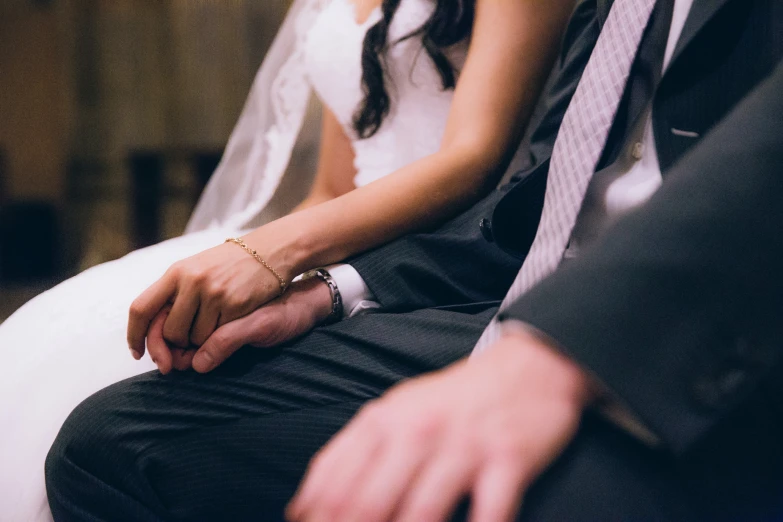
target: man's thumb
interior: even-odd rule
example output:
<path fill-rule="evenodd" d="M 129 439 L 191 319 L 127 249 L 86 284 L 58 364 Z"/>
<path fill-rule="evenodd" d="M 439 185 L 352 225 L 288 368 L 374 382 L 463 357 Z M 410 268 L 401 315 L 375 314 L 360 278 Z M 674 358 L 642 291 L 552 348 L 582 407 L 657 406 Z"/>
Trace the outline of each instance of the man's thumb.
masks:
<path fill-rule="evenodd" d="M 199 349 L 192 360 L 192 366 L 195 371 L 201 373 L 206 373 L 211 371 L 221 364 L 240 348 L 248 342 L 250 333 L 248 327 L 250 322 L 246 317 L 232 322 L 227 323 L 216 330 L 205 342 Z"/>

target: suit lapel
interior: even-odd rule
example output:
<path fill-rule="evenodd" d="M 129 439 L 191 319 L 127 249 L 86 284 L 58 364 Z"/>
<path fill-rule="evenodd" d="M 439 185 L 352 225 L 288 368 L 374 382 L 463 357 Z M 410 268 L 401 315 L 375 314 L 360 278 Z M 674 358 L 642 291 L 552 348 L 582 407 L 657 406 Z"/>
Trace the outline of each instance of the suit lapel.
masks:
<path fill-rule="evenodd" d="M 678 59 L 684 49 L 689 45 L 702 29 L 717 13 L 729 0 L 694 0 L 692 7 L 682 31 L 671 60 L 672 65 Z"/>

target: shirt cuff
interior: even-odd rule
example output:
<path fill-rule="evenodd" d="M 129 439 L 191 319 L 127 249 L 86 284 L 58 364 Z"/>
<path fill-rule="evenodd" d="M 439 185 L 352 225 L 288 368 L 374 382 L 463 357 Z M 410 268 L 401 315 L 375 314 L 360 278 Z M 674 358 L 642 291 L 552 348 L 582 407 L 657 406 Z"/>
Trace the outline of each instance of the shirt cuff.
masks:
<path fill-rule="evenodd" d="M 660 445 L 660 438 L 644 425 L 620 399 L 604 387 L 600 380 L 596 376 L 592 375 L 594 382 L 603 387 L 598 400 L 594 405 L 596 410 L 605 418 L 643 443 L 651 447 L 656 447 Z M 551 346 L 558 347 L 560 352 L 567 355 L 567 351 L 559 349 L 557 342 L 549 336 L 533 326 L 515 319 L 508 319 L 501 323 L 501 334 L 521 332 L 541 339 Z"/>
<path fill-rule="evenodd" d="M 367 313 L 382 307 L 375 299 L 375 297 L 357 270 L 348 264 L 336 264 L 324 268 L 329 273 L 336 284 L 342 298 L 343 306 L 343 318 L 348 318 Z"/>

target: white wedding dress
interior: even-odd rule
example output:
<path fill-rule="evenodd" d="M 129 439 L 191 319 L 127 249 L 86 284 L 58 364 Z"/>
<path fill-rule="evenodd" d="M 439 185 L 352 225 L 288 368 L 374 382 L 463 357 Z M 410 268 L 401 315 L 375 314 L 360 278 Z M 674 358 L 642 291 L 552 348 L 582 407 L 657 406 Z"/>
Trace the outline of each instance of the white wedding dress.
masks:
<path fill-rule="evenodd" d="M 332 110 L 351 136 L 355 136 L 350 122 L 362 98 L 360 58 L 365 31 L 381 18 L 377 8 L 363 24 L 357 22 L 352 0 L 297 0 L 256 80 L 248 102 L 226 150 L 225 159 L 211 181 L 189 225 L 188 234 L 130 254 L 121 259 L 92 268 L 30 301 L 0 326 L 0 350 L 3 376 L 0 382 L 0 522 L 50 520 L 43 475 L 45 455 L 69 412 L 89 395 L 117 381 L 155 368 L 147 356 L 139 363 L 130 356 L 125 340 L 128 305 L 175 261 L 207 249 L 249 226 L 271 198 L 287 163 L 302 120 L 310 89 Z M 366 140 L 354 140 L 357 187 L 369 183 L 439 149 L 453 93 L 442 90 L 438 73 L 421 48 L 421 39 L 413 38 L 391 47 L 387 68 L 392 109 L 378 133 Z M 434 3 L 428 0 L 403 0 L 390 28 L 390 42 L 418 28 L 431 14 Z M 462 67 L 467 49 L 466 42 L 448 51 L 456 68 Z"/>

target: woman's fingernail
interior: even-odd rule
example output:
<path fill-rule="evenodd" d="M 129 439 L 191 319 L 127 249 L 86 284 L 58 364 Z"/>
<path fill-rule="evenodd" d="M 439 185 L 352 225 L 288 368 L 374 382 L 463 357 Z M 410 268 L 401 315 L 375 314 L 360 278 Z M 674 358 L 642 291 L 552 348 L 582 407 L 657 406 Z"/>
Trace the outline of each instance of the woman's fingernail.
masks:
<path fill-rule="evenodd" d="M 132 348 L 130 348 L 130 351 L 132 355 L 135 360 L 140 360 L 142 356 L 142 354 L 136 350 Z"/>

